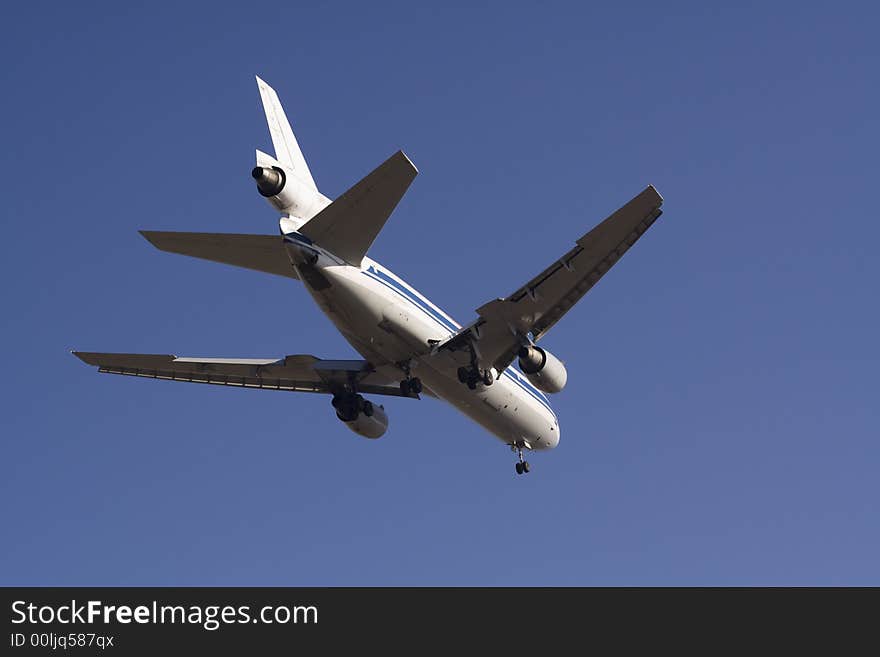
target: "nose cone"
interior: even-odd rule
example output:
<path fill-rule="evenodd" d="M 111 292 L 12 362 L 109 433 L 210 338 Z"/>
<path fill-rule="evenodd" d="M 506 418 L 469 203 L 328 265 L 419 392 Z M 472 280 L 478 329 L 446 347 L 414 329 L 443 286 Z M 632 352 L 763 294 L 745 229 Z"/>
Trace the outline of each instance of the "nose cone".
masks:
<path fill-rule="evenodd" d="M 554 418 L 548 438 L 548 448 L 552 449 L 558 446 L 561 434 L 561 430 L 557 419 Z"/>

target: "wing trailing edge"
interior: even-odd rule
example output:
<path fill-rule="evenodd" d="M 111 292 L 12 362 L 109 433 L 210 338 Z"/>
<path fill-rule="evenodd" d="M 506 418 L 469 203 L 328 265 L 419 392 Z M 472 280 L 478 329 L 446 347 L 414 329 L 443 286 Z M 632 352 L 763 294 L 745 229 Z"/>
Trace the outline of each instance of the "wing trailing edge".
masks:
<path fill-rule="evenodd" d="M 404 394 L 393 375 L 362 360 L 322 360 L 307 354 L 292 355 L 277 359 L 221 358 L 194 358 L 160 354 L 111 353 L 72 351 L 73 355 L 89 365 L 97 367 L 99 372 L 181 382 L 200 383 L 257 389 L 334 394 L 355 385 L 358 392 L 387 396 L 419 398 L 415 393 Z"/>
<path fill-rule="evenodd" d="M 298 280 L 298 276 L 288 257 L 282 235 L 262 235 L 186 232 L 162 231 L 139 231 L 152 245 L 162 251 L 184 255 L 291 278 Z"/>

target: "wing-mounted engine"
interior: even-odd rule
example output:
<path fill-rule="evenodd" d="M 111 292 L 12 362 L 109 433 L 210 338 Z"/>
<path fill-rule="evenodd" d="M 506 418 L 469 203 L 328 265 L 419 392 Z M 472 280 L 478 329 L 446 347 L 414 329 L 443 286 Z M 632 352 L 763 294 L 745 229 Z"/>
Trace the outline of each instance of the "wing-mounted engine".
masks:
<path fill-rule="evenodd" d="M 520 349 L 518 363 L 521 370 L 535 387 L 547 393 L 558 393 L 565 387 L 567 380 L 567 371 L 562 362 L 551 353 L 537 346 L 525 346 Z"/>
<path fill-rule="evenodd" d="M 377 439 L 383 436 L 389 426 L 388 418 L 383 406 L 375 405 L 358 394 L 338 394 L 333 397 L 332 403 L 336 411 L 337 418 L 356 434 L 371 439 Z"/>

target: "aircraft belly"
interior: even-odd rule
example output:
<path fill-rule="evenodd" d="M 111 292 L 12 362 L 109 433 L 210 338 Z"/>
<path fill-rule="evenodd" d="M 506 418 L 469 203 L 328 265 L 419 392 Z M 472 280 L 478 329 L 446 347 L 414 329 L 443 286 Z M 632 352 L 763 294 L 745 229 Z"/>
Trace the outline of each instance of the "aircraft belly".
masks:
<path fill-rule="evenodd" d="M 524 441 L 536 450 L 553 448 L 558 444 L 559 430 L 555 416 L 519 390 L 513 382 L 503 376 L 489 387 L 481 386 L 472 391 L 457 380 L 457 375 L 451 372 L 436 369 L 429 360 L 422 360 L 417 372 L 422 381 L 432 392 L 507 444 Z"/>
<path fill-rule="evenodd" d="M 425 321 L 415 313 L 408 312 L 406 306 L 388 293 L 372 284 L 356 268 L 341 268 L 326 268 L 322 270 L 331 282 L 330 288 L 320 290 L 309 290 L 319 306 L 351 345 L 366 358 L 376 365 L 407 361 L 415 355 L 427 353 L 430 349 L 427 339 L 446 336 L 433 334 Z"/>
<path fill-rule="evenodd" d="M 332 285 L 320 290 L 306 286 L 320 307 L 349 343 L 365 358 L 375 365 L 412 361 L 413 375 L 419 377 L 426 388 L 507 444 L 524 441 L 535 450 L 553 448 L 558 443 L 559 431 L 556 419 L 552 412 L 525 392 L 507 376 L 502 376 L 490 387 L 481 386 L 472 391 L 457 380 L 457 362 L 445 356 L 432 356 L 429 340 L 443 339 L 450 334 L 429 317 L 373 283 L 353 267 L 335 268 L 321 269 Z"/>

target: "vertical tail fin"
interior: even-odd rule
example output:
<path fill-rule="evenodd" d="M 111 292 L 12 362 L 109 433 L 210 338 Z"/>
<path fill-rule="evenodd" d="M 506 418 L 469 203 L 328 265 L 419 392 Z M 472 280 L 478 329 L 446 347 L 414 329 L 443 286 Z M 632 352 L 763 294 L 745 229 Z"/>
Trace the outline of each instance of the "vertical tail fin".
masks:
<path fill-rule="evenodd" d="M 297 142 L 276 92 L 258 76 L 256 78 L 277 160 L 296 175 L 301 181 L 313 190 L 318 191 L 304 157 Z"/>

